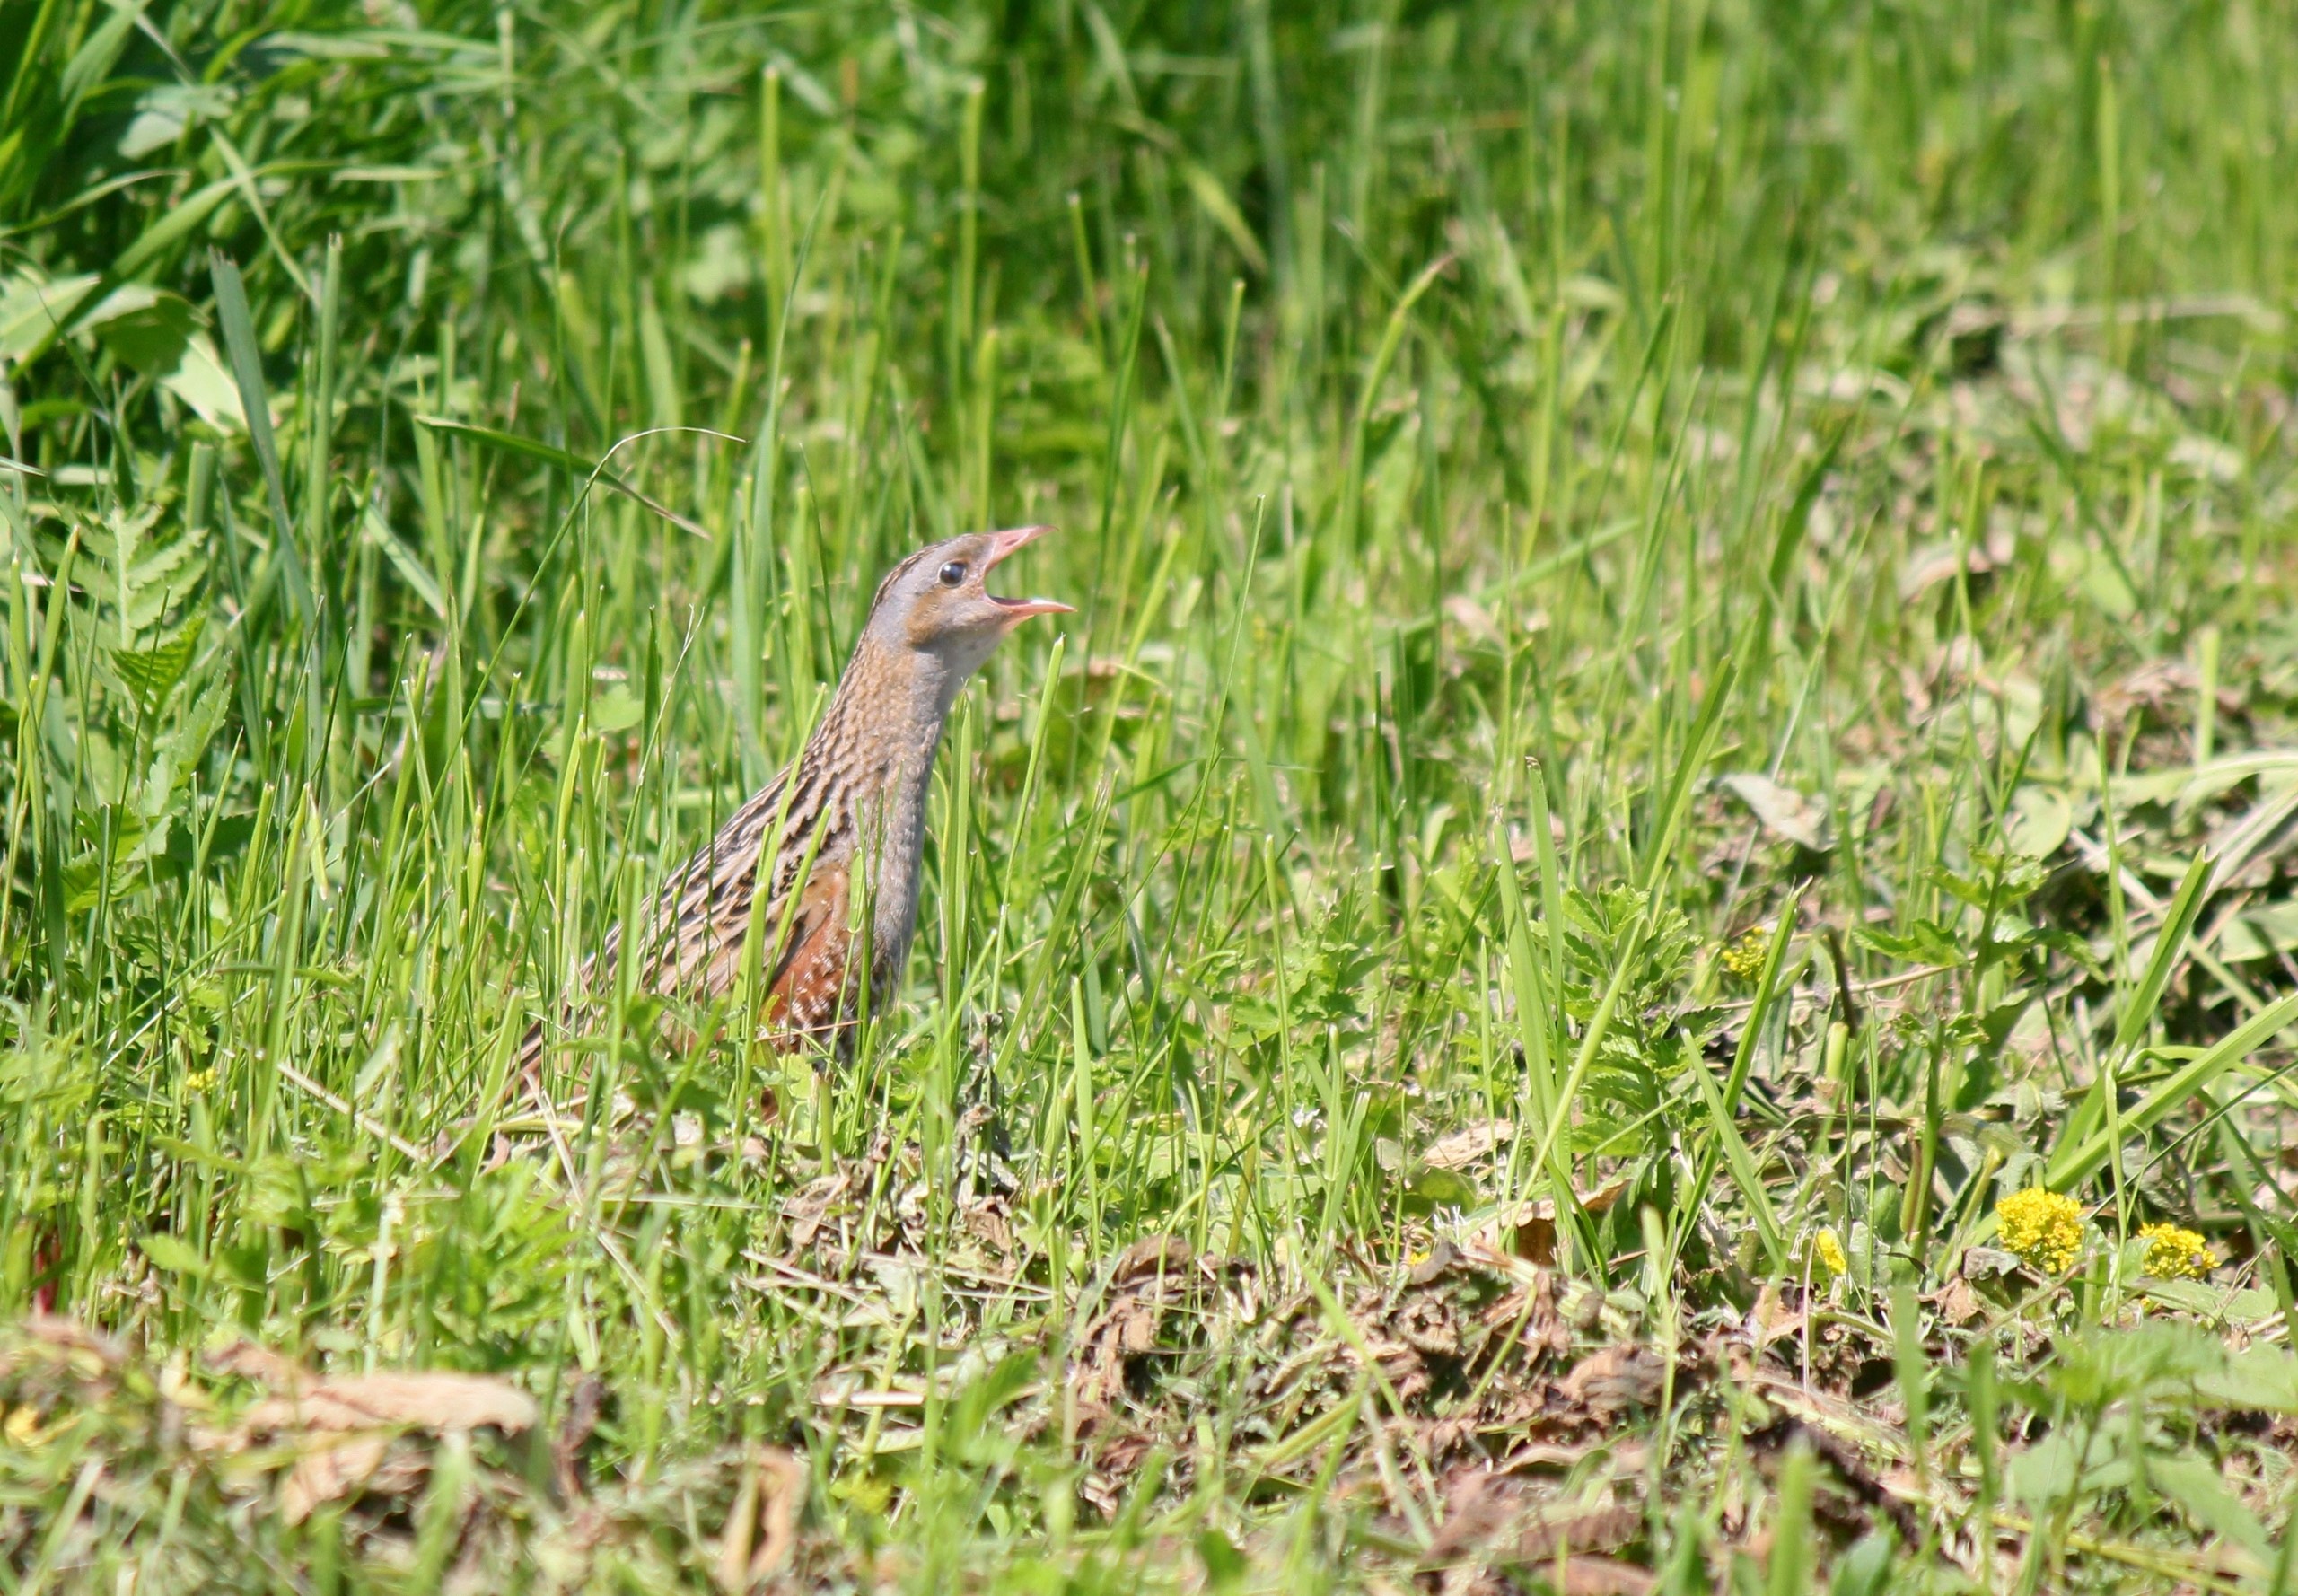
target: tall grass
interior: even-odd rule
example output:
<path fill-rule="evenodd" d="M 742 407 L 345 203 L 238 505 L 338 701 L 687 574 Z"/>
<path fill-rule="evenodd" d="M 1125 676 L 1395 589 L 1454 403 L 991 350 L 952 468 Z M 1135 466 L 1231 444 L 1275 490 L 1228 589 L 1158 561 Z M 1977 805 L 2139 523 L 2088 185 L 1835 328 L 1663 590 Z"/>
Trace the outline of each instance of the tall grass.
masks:
<path fill-rule="evenodd" d="M 611 1393 L 589 1461 L 645 1533 L 587 1548 L 583 1579 L 704 1579 L 732 1476 L 689 1474 L 738 1443 L 794 1443 L 813 1473 L 807 1530 L 911 1583 L 1227 1577 L 1314 1586 L 1351 1575 L 1367 1546 L 1425 1548 L 1446 1497 L 1393 1390 L 1315 1403 L 1270 1395 L 1294 1299 L 1343 1339 L 1359 1286 L 1540 1199 L 1615 1337 L 1687 1345 L 1811 1276 L 1820 1230 L 1850 1248 L 1836 1314 L 1901 1326 L 1988 1233 L 1996 1196 L 2046 1178 L 2083 1195 L 2117 1241 L 2153 1216 L 2198 1220 L 2286 1309 L 2288 908 L 2292 306 L 2298 20 L 2277 4 L 1454 5 L 508 6 L 26 0 L 0 16 L 0 504 L 8 540 L 0 897 L 1 1303 L 77 1314 L 166 1356 L 241 1334 L 317 1366 L 508 1372 L 562 1416 L 586 1372 Z M 677 1049 L 627 989 L 528 1088 L 512 1055 L 610 926 L 804 740 L 888 563 L 930 538 L 1051 520 L 1020 582 L 1078 604 L 1074 624 L 1019 634 L 962 704 L 939 765 L 923 925 L 904 998 L 846 1070 L 744 1048 L 747 995 Z M 5 1454 L 13 1566 L 87 1584 L 414 1578 L 324 1513 L 303 1527 L 128 1469 L 71 1503 L 94 1429 Z M 1118 1469 L 1079 1428 L 1074 1378 L 1129 1244 L 1165 1233 L 1252 1274 L 1271 1308 L 1136 1401 L 1159 1451 Z M 1685 1589 L 1731 1547 L 1749 1476 L 1689 1417 L 1639 1554 Z M 2186 1544 L 2104 1485 L 2064 1498 L 2106 1551 L 2049 1577 L 2112 1580 L 2123 1543 Z M 412 1567 L 477 1569 L 493 1550 L 417 1526 Z M 1440 1137 L 1500 1121 L 1489 1162 L 1428 1162 Z M 2119 1264 L 2067 1311 L 2087 1324 L 2125 1313 Z M 1811 1513 L 1812 1458 L 1785 1462 L 1784 1523 Z M 829 1213 L 829 1279 L 794 1234 Z M 839 1407 L 839 1381 L 917 1406 Z"/>

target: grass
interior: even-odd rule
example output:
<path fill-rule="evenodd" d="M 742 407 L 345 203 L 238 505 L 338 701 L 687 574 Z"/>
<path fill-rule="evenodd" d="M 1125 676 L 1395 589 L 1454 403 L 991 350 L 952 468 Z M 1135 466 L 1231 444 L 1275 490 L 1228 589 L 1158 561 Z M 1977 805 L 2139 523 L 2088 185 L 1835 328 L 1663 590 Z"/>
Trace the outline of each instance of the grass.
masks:
<path fill-rule="evenodd" d="M 1055 1589 L 2290 1590 L 2298 1374 L 2289 1347 L 2298 719 L 2291 452 L 2298 17 L 2271 0 L 1592 7 L 1377 3 L 793 6 L 23 2 L 0 14 L 0 503 L 9 563 L 0 737 L 0 1568 L 12 1589 Z M 604 933 L 803 741 L 884 566 L 928 538 L 1045 519 L 1027 583 L 1081 613 L 1018 635 L 964 700 L 938 766 L 925 911 L 906 995 L 845 1069 L 745 1048 L 747 995 L 676 1049 L 627 991 L 526 1091 L 511 1056 Z M 432 1392 L 322 1455 L 275 1404 L 372 1371 L 481 1372 L 516 1387 L 483 1423 Z M 2069 1259 L 2007 1251 L 1996 1204 L 2038 1184 L 2075 1199 Z M 2150 1240 L 2151 1223 L 2196 1231 L 2217 1267 L 2191 1281 Z"/>

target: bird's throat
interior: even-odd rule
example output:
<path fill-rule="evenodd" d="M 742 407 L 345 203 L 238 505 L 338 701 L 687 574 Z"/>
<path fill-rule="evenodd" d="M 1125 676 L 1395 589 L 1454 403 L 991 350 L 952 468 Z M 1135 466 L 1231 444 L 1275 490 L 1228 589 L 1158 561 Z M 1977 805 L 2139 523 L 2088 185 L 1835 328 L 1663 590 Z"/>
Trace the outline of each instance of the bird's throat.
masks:
<path fill-rule="evenodd" d="M 868 905 L 873 972 L 881 989 L 898 976 L 914 930 L 932 768 L 949 714 L 972 671 L 928 651 L 886 645 L 864 633 L 802 762 L 829 775 L 852 813 L 853 859 Z"/>
<path fill-rule="evenodd" d="M 864 633 L 808 749 L 871 784 L 868 772 L 876 772 L 876 783 L 921 780 L 929 770 L 949 714 L 972 671 L 957 670 L 938 654 L 924 650 L 888 646 Z"/>

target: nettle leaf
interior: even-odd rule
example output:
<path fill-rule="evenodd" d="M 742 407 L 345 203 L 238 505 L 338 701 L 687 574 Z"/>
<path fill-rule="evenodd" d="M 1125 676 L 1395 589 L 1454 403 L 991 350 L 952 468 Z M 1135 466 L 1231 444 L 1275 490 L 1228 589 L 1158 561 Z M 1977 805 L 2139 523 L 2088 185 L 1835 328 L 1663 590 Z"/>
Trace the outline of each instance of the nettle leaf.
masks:
<path fill-rule="evenodd" d="M 110 664 L 138 709 L 147 717 L 155 716 L 192 665 L 205 627 L 205 617 L 194 617 L 171 636 L 150 648 L 136 650 L 116 648 L 110 651 Z"/>
<path fill-rule="evenodd" d="M 75 825 L 88 850 L 65 865 L 62 873 L 66 912 L 81 912 L 92 908 L 106 895 L 107 883 L 114 899 L 173 877 L 180 873 L 167 852 L 171 822 L 165 813 L 148 818 L 128 805 L 106 805 L 94 811 L 82 810 L 75 814 Z"/>
<path fill-rule="evenodd" d="M 2230 1355 L 2224 1374 L 2206 1373 L 2197 1381 L 2201 1396 L 2219 1406 L 2298 1415 L 2298 1356 L 2281 1347 L 2262 1344 Z M 2270 1304 L 2260 1293 L 2254 1305 L 2261 1318 L 2269 1310 Z M 2235 1293 L 2234 1302 L 2248 1293 Z"/>
<path fill-rule="evenodd" d="M 109 844 L 112 858 L 117 862 L 129 858 L 148 830 L 145 819 L 128 807 L 104 804 L 93 810 L 82 809 L 75 811 L 74 825 L 84 846 L 101 851 Z"/>
<path fill-rule="evenodd" d="M 1934 885 L 1973 908 L 2002 913 L 2013 908 L 2045 884 L 2050 871 L 2036 860 L 2015 855 L 1990 853 L 1975 849 L 1972 856 L 1978 873 L 1967 875 L 1936 866 L 1926 873 Z"/>
<path fill-rule="evenodd" d="M 626 685 L 616 683 L 594 697 L 590 705 L 589 720 L 592 731 L 606 733 L 618 733 L 637 725 L 645 717 L 644 706 Z"/>
<path fill-rule="evenodd" d="M 170 611 L 200 592 L 207 570 L 204 534 L 176 536 L 155 541 L 150 536 L 166 505 L 155 499 L 131 512 L 115 512 L 100 523 L 83 523 L 80 531 L 88 559 L 77 569 L 78 582 L 113 612 L 114 636 L 131 640 L 160 625 Z"/>
<path fill-rule="evenodd" d="M 2061 929 L 2021 925 L 2015 929 L 1997 932 L 1978 952 L 1976 962 L 1982 970 L 2001 962 L 2046 951 L 2057 951 L 2080 966 L 2097 972 L 2101 967 L 2086 943 L 2078 935 Z"/>
<path fill-rule="evenodd" d="M 230 707 L 231 672 L 228 667 L 215 673 L 196 693 L 174 726 L 159 741 L 157 756 L 170 762 L 175 788 L 186 786 L 223 723 Z"/>
<path fill-rule="evenodd" d="M 1640 1112 L 1656 1106 L 1659 1096 L 1659 1079 L 1642 1039 L 1618 1029 L 1605 1037 L 1586 1078 L 1589 1093 L 1627 1104 Z"/>
<path fill-rule="evenodd" d="M 2072 1406 L 2095 1410 L 2128 1399 L 2179 1399 L 2202 1406 L 2206 1399 L 2200 1382 L 2224 1376 L 2229 1367 L 2229 1352 L 2218 1338 L 2190 1324 L 2162 1320 L 2128 1330 L 2101 1330 L 2078 1337 L 2061 1348 L 2061 1362 L 2047 1377 L 2047 1383 Z"/>
<path fill-rule="evenodd" d="M 1904 934 L 1896 934 L 1873 926 L 1858 926 L 1854 934 L 1860 943 L 1890 958 L 1910 963 L 1954 966 L 1966 962 L 1966 952 L 1953 932 L 1934 920 L 1919 919 Z"/>
<path fill-rule="evenodd" d="M 209 1265 L 195 1247 L 180 1238 L 166 1232 L 152 1232 L 139 1241 L 139 1249 L 153 1267 L 169 1273 L 200 1278 L 209 1274 Z"/>
<path fill-rule="evenodd" d="M 1583 1157 L 1628 1157 L 1649 1150 L 1656 1142 L 1654 1126 L 1648 1117 L 1610 1114 L 1594 1110 L 1567 1130 L 1565 1138 L 1574 1154 Z"/>

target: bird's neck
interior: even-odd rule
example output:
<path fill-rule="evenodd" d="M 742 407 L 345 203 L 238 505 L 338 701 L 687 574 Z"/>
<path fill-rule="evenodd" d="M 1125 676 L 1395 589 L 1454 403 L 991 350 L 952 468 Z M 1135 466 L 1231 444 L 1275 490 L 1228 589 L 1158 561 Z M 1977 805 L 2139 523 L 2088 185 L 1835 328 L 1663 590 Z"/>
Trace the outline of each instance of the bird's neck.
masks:
<path fill-rule="evenodd" d="M 841 804 L 849 819 L 846 859 L 863 859 L 872 925 L 873 978 L 880 989 L 899 977 L 915 927 L 931 771 L 949 712 L 970 671 L 925 651 L 887 645 L 864 634 L 801 764 L 841 791 Z"/>
<path fill-rule="evenodd" d="M 969 676 L 931 651 L 889 646 L 866 633 L 859 642 L 808 750 L 845 767 L 863 787 L 922 786 L 930 770 L 950 711 Z"/>

